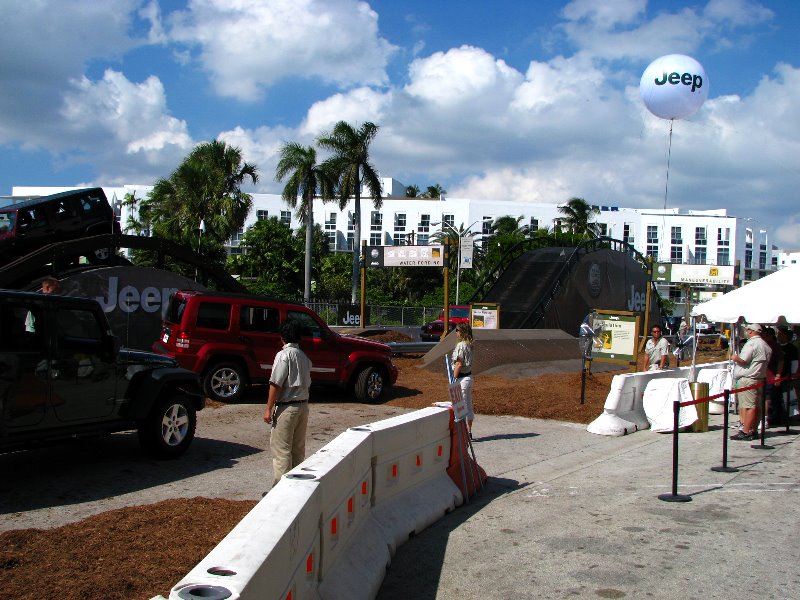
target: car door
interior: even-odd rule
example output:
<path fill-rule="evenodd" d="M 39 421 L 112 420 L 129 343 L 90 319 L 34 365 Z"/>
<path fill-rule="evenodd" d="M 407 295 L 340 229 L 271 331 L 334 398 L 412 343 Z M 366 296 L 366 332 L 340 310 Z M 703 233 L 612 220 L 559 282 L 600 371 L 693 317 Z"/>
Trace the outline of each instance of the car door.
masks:
<path fill-rule="evenodd" d="M 115 413 L 118 407 L 116 395 L 116 366 L 112 355 L 105 347 L 106 336 L 97 311 L 88 307 L 58 307 L 53 315 L 56 334 L 50 369 L 51 404 L 59 421 L 68 422 L 101 420 Z"/>
<path fill-rule="evenodd" d="M 289 309 L 286 316 L 300 321 L 302 328 L 302 334 L 300 346 L 312 362 L 311 376 L 313 381 L 319 383 L 338 383 L 341 377 L 342 365 L 342 358 L 334 338 L 328 329 L 314 318 L 310 313 Z"/>
<path fill-rule="evenodd" d="M 279 332 L 280 316 L 279 306 L 253 302 L 239 304 L 239 338 L 252 353 L 253 359 L 250 368 L 254 370 L 250 372 L 251 380 L 269 379 L 275 355 L 283 347 Z"/>
<path fill-rule="evenodd" d="M 48 393 L 48 358 L 44 322 L 46 316 L 42 307 L 31 301 L 2 299 L 0 303 L 0 413 L 2 420 L 1 431 L 10 436 L 16 432 L 41 426 L 47 417 Z"/>

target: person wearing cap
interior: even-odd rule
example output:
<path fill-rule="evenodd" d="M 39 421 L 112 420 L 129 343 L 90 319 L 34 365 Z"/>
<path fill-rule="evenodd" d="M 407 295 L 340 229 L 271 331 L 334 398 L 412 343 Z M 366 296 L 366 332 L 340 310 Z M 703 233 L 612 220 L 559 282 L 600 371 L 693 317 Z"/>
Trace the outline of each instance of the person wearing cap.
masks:
<path fill-rule="evenodd" d="M 742 424 L 742 430 L 730 438 L 734 440 L 752 440 L 756 437 L 761 395 L 764 391 L 763 385 L 766 377 L 768 364 L 772 353 L 770 347 L 761 337 L 762 329 L 759 324 L 748 323 L 744 327 L 745 335 L 747 340 L 740 352 L 731 356 L 731 360 L 735 363 L 734 374 L 737 390 L 759 385 L 763 386 L 741 391 L 737 391 L 736 396 L 739 406 L 740 419 Z"/>

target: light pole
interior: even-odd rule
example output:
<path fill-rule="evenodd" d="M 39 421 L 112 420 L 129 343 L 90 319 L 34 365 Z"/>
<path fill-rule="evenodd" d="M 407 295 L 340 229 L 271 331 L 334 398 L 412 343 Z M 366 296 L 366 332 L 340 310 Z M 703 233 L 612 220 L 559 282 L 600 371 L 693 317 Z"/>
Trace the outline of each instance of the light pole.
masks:
<path fill-rule="evenodd" d="M 458 242 L 457 265 L 456 294 L 456 305 L 459 305 L 460 293 L 460 274 L 462 257 L 461 256 L 461 243 L 462 237 L 465 237 L 467 233 L 471 233 L 471 227 L 482 221 L 480 220 L 476 220 L 463 230 L 463 233 L 460 232 L 446 222 L 436 222 L 430 224 L 433 225 L 441 225 L 449 228 L 452 232 L 456 234 Z"/>

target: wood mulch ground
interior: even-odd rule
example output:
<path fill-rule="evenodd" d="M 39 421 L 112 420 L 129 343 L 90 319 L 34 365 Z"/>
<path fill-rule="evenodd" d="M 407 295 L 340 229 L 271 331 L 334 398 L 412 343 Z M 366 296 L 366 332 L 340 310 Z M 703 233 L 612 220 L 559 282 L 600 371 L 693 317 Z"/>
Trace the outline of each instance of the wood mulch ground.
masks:
<path fill-rule="evenodd" d="M 168 596 L 169 590 L 243 518 L 256 502 L 200 498 L 161 501 L 155 504 L 109 511 L 78 522 L 49 530 L 33 529 L 9 531 L 0 534 L 0 597 L 20 600 L 147 599 L 160 594 Z M 476 376 L 474 387 L 475 406 L 477 414 L 508 415 L 588 423 L 601 413 L 613 373 L 597 373 L 586 379 L 586 404 L 580 404 L 581 373 L 548 373 L 533 378 L 511 380 L 495 376 Z M 387 403 L 410 408 L 423 408 L 441 398 L 442 382 L 428 374 L 421 376 L 417 367 L 420 357 L 398 357 L 400 377 Z M 371 337 L 385 341 L 409 341 L 403 336 L 387 332 Z M 705 352 L 702 362 L 717 360 L 721 353 Z"/>

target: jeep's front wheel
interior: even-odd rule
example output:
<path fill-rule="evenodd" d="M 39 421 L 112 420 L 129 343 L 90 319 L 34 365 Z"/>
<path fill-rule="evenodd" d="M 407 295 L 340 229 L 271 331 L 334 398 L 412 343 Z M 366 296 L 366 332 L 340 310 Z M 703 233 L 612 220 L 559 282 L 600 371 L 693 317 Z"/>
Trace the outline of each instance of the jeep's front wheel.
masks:
<path fill-rule="evenodd" d="M 245 381 L 242 369 L 238 364 L 232 363 L 219 363 L 213 366 L 207 372 L 204 378 L 204 390 L 207 396 L 217 401 L 224 402 L 228 402 L 235 401 L 242 393 Z"/>
<path fill-rule="evenodd" d="M 188 398 L 181 396 L 171 396 L 157 403 L 153 408 L 149 416 L 139 424 L 138 433 L 140 443 L 146 452 L 156 458 L 176 458 L 186 451 L 194 437 L 196 426 L 196 412 L 192 403 Z"/>
<path fill-rule="evenodd" d="M 356 399 L 361 402 L 373 403 L 378 401 L 382 395 L 385 383 L 383 375 L 380 370 L 374 367 L 365 367 L 358 375 L 354 388 Z"/>

